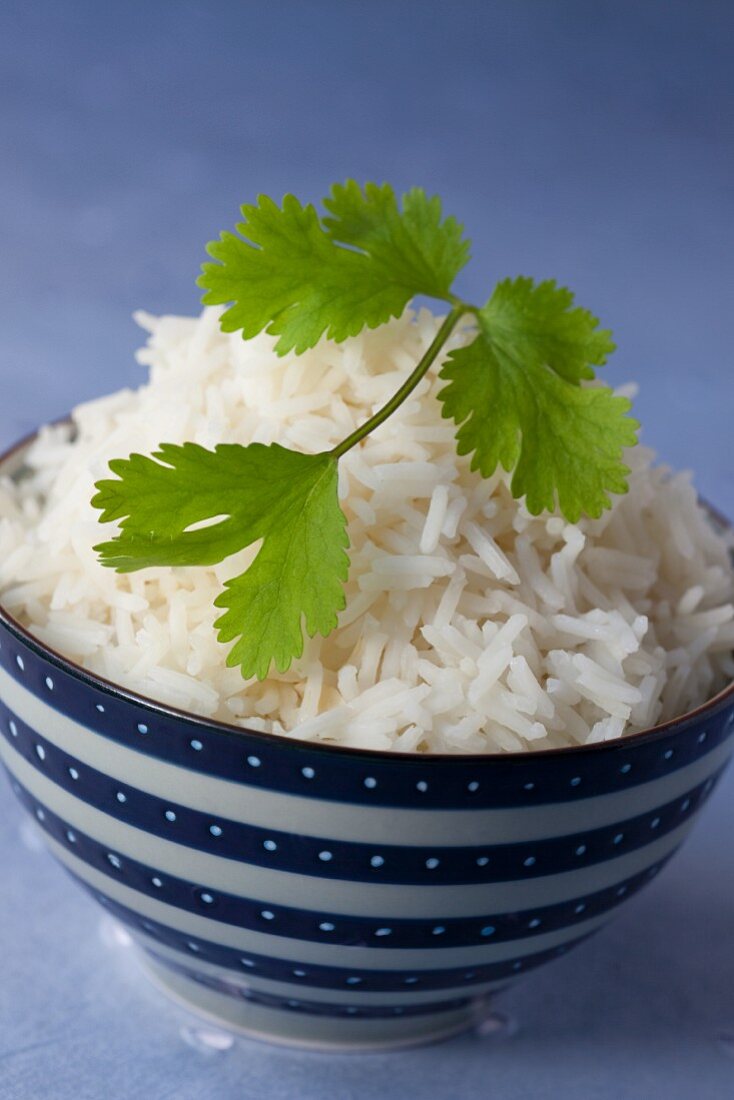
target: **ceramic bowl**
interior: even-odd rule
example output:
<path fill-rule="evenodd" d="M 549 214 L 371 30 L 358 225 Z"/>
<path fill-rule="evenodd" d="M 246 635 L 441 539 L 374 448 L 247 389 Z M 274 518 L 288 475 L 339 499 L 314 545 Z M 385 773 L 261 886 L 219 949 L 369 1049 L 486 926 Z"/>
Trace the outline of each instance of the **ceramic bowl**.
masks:
<path fill-rule="evenodd" d="M 682 843 L 723 770 L 734 747 L 734 685 L 689 715 L 623 740 L 581 748 L 495 756 L 432 756 L 363 751 L 302 743 L 197 718 L 137 696 L 88 673 L 47 648 L 0 609 L 0 752 L 14 791 L 39 824 L 50 850 L 77 882 L 129 929 L 145 968 L 167 991 L 204 1015 L 270 1041 L 342 1049 L 398 1046 L 442 1037 L 472 1024 L 495 992 L 586 939 L 660 870 Z M 22 465 L 23 445 L 0 461 L 2 473 L 14 473 Z"/>

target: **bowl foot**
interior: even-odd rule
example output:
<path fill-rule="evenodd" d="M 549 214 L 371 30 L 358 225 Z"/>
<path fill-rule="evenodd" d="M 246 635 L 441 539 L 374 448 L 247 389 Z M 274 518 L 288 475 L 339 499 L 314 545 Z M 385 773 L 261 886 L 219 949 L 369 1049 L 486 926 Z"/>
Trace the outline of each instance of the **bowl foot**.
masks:
<path fill-rule="evenodd" d="M 471 999 L 456 1007 L 433 1013 L 426 1011 L 414 1016 L 395 1013 L 387 1016 L 359 1016 L 359 1007 L 351 1018 L 348 1005 L 339 1016 L 309 1012 L 310 1006 L 303 1001 L 295 1000 L 283 1007 L 253 1002 L 246 986 L 220 984 L 220 988 L 213 988 L 212 982 L 182 972 L 145 951 L 137 950 L 136 955 L 145 975 L 168 996 L 193 1013 L 222 1028 L 250 1038 L 274 1044 L 318 1051 L 345 1052 L 383 1051 L 437 1042 L 474 1028 L 482 1035 L 510 1035 L 511 1029 L 506 1018 L 490 1011 L 487 997 Z"/>

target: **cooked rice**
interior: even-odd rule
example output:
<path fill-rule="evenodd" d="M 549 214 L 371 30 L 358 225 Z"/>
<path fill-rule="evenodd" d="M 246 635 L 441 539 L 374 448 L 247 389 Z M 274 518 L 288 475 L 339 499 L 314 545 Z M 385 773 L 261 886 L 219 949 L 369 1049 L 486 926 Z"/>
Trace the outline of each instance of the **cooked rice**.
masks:
<path fill-rule="evenodd" d="M 599 519 L 570 524 L 557 514 L 533 517 L 511 497 L 504 472 L 482 480 L 455 451 L 453 426 L 441 418 L 434 370 L 393 417 L 340 462 L 340 494 L 352 545 L 346 608 L 333 635 L 307 641 L 303 657 L 285 674 L 244 682 L 215 638 L 213 602 L 224 582 L 255 557 L 251 548 L 212 568 L 160 568 L 122 576 L 100 566 L 91 547 L 105 535 L 90 504 L 94 481 L 106 475 L 108 459 L 154 450 L 160 442 L 273 442 L 308 451 L 326 450 L 348 434 L 392 394 L 436 333 L 439 321 L 425 310 L 338 345 L 327 341 L 300 357 L 277 358 L 267 335 L 249 341 L 220 333 L 216 309 L 195 318 L 137 316 L 151 336 L 137 359 L 151 370 L 148 384 L 82 405 L 74 412 L 75 439 L 68 426 L 45 427 L 27 455 L 28 474 L 18 482 L 0 481 L 0 591 L 3 605 L 45 643 L 97 674 L 164 703 L 238 725 L 303 738 L 366 748 L 458 753 L 533 750 L 602 741 L 669 719 L 706 700 L 734 675 L 734 581 L 726 539 L 714 531 L 685 472 L 673 475 L 640 446 L 629 453 L 630 491 Z"/>

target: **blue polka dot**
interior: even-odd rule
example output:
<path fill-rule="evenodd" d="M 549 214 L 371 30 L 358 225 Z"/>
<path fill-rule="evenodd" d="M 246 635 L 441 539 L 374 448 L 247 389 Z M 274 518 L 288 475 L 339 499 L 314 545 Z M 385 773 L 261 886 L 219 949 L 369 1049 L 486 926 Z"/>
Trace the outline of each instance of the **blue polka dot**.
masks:
<path fill-rule="evenodd" d="M 432 930 L 432 935 L 440 935 L 446 932 L 445 926 L 437 925 Z"/>
<path fill-rule="evenodd" d="M 36 816 L 40 822 L 45 820 L 45 811 L 40 807 L 36 809 Z"/>
<path fill-rule="evenodd" d="M 652 829 L 656 829 L 660 824 L 661 820 L 659 817 L 655 817 L 650 823 L 650 828 Z"/>
<path fill-rule="evenodd" d="M 330 922 L 325 921 L 319 924 L 319 928 L 323 931 L 330 932 L 335 930 L 335 925 Z"/>
<path fill-rule="evenodd" d="M 680 808 L 681 812 L 686 812 L 690 807 L 691 803 L 690 799 L 686 798 L 681 804 Z"/>
<path fill-rule="evenodd" d="M 375 855 L 370 858 L 370 863 L 373 868 L 378 868 L 384 865 L 384 858 L 379 855 Z"/>
<path fill-rule="evenodd" d="M 215 899 L 209 892 L 203 892 L 199 895 L 202 902 L 208 905 L 213 904 Z"/>
<path fill-rule="evenodd" d="M 292 971 L 293 975 L 299 978 L 302 978 L 306 976 L 306 971 L 300 969 L 296 969 Z"/>
<path fill-rule="evenodd" d="M 277 850 L 277 844 L 274 840 L 270 839 L 266 839 L 263 843 L 263 848 L 268 851 L 272 852 Z"/>
<path fill-rule="evenodd" d="M 529 868 L 536 864 L 536 858 L 533 856 L 528 856 L 524 861 L 524 866 Z"/>
<path fill-rule="evenodd" d="M 576 914 L 580 914 L 586 910 L 586 906 L 585 903 L 581 903 L 576 906 L 574 911 Z"/>
<path fill-rule="evenodd" d="M 76 843 L 76 836 L 72 830 L 66 830 L 66 837 L 69 843 Z"/>
<path fill-rule="evenodd" d="M 623 896 L 626 892 L 628 887 L 624 886 L 619 887 L 616 892 L 618 896 Z"/>
<path fill-rule="evenodd" d="M 319 852 L 318 859 L 324 862 L 328 862 L 332 860 L 333 856 L 331 852 L 327 850 L 322 850 L 324 851 Z"/>
<path fill-rule="evenodd" d="M 392 934 L 392 929 L 388 927 L 382 927 L 375 930 L 375 936 L 384 937 Z"/>
<path fill-rule="evenodd" d="M 96 703 L 96 710 L 100 713 L 105 713 L 105 708 L 102 704 L 98 703 L 97 705 Z"/>
<path fill-rule="evenodd" d="M 220 837 L 223 832 L 222 828 L 216 824 L 212 824 L 209 828 L 210 834 L 215 837 Z"/>
<path fill-rule="evenodd" d="M 373 777 L 369 776 L 364 779 L 363 783 L 366 789 L 374 789 L 377 785 L 377 780 Z"/>
<path fill-rule="evenodd" d="M 19 655 L 16 656 L 16 661 L 18 668 L 24 672 L 25 666 L 23 658 Z"/>
<path fill-rule="evenodd" d="M 631 764 L 627 763 L 622 765 L 619 770 L 621 774 L 628 774 L 631 770 Z"/>
<path fill-rule="evenodd" d="M 664 759 L 668 760 L 672 758 L 674 754 L 674 750 L 670 749 L 664 753 Z"/>
<path fill-rule="evenodd" d="M 414 976 L 409 976 L 404 979 L 404 984 L 408 985 L 417 984 L 419 979 Z"/>
<path fill-rule="evenodd" d="M 489 862 L 489 856 L 481 856 L 476 859 L 476 864 L 481 867 L 486 866 Z"/>
<path fill-rule="evenodd" d="M 585 854 L 587 849 L 585 845 L 581 844 L 575 849 L 575 853 L 577 856 L 581 856 Z"/>
<path fill-rule="evenodd" d="M 533 790 L 535 787 L 535 783 L 533 782 L 528 782 L 524 784 L 524 790 L 529 791 Z"/>
<path fill-rule="evenodd" d="M 620 844 L 624 838 L 624 833 L 617 833 L 613 839 L 613 843 L 616 845 Z"/>
<path fill-rule="evenodd" d="M 264 920 L 271 921 L 274 919 L 275 915 L 272 911 L 268 910 L 261 910 L 260 915 Z"/>
<path fill-rule="evenodd" d="M 346 984 L 353 985 L 361 984 L 363 979 L 359 977 L 355 976 L 351 976 L 346 979 Z"/>
<path fill-rule="evenodd" d="M 307 779 L 313 779 L 315 776 L 315 771 L 313 767 L 308 766 L 304 766 L 301 770 L 302 775 Z"/>
<path fill-rule="evenodd" d="M 39 759 L 43 761 L 46 755 L 45 750 L 43 746 L 38 743 L 35 747 L 35 752 Z"/>
<path fill-rule="evenodd" d="M 572 787 L 576 787 L 580 785 L 581 781 L 581 777 L 575 777 L 571 779 L 570 784 Z"/>
<path fill-rule="evenodd" d="M 540 919 L 534 918 L 528 922 L 528 927 L 532 929 L 539 927 L 541 923 Z"/>
<path fill-rule="evenodd" d="M 239 960 L 241 965 L 249 969 L 254 968 L 256 964 L 251 960 L 247 958 L 242 958 Z"/>
<path fill-rule="evenodd" d="M 47 676 L 45 679 L 45 685 L 49 691 L 54 691 L 54 683 L 51 677 Z"/>
<path fill-rule="evenodd" d="M 161 879 L 156 876 L 151 879 L 152 885 L 157 888 L 161 888 L 163 884 Z"/>
<path fill-rule="evenodd" d="M 120 857 L 112 853 L 107 853 L 107 859 L 110 864 L 117 869 L 121 869 L 122 863 Z"/>
<path fill-rule="evenodd" d="M 261 766 L 261 759 L 254 755 L 249 755 L 247 758 L 248 765 L 254 768 L 257 768 Z"/>
<path fill-rule="evenodd" d="M 139 733 L 144 735 L 148 733 L 148 726 L 143 723 L 138 723 L 137 728 Z"/>
<path fill-rule="evenodd" d="M 195 751 L 201 751 L 203 748 L 203 744 L 199 739 L 194 739 L 190 741 L 190 747 Z"/>
<path fill-rule="evenodd" d="M 416 788 L 419 792 L 424 793 L 428 790 L 428 784 L 425 780 L 421 780 L 416 783 Z"/>
<path fill-rule="evenodd" d="M 192 941 L 188 941 L 187 946 L 190 951 L 197 953 L 201 950 L 198 944 Z"/>
<path fill-rule="evenodd" d="M 704 743 L 707 738 L 707 732 L 703 732 L 699 735 L 698 739 L 698 743 Z"/>
<path fill-rule="evenodd" d="M 496 930 L 494 926 L 489 925 L 481 928 L 481 935 L 484 937 L 488 937 L 494 934 Z"/>
<path fill-rule="evenodd" d="M 467 786 L 467 790 L 472 793 L 475 793 L 479 788 L 480 784 L 476 781 L 471 781 Z"/>
<path fill-rule="evenodd" d="M 11 719 L 9 722 L 9 729 L 11 734 L 14 738 L 18 738 L 18 732 L 17 727 L 15 722 Z"/>
<path fill-rule="evenodd" d="M 164 815 L 167 821 L 172 822 L 176 822 L 176 814 L 172 809 L 166 810 Z"/>
<path fill-rule="evenodd" d="M 513 965 L 513 970 L 517 970 L 516 971 L 521 969 L 523 964 L 522 961 L 518 960 Z"/>
<path fill-rule="evenodd" d="M 440 860 L 434 857 L 429 857 L 431 858 L 426 859 L 425 864 L 426 868 L 430 870 L 436 869 L 440 865 Z"/>
<path fill-rule="evenodd" d="M 127 800 L 127 796 L 123 792 L 119 791 L 116 794 L 116 798 L 119 803 L 125 803 Z"/>

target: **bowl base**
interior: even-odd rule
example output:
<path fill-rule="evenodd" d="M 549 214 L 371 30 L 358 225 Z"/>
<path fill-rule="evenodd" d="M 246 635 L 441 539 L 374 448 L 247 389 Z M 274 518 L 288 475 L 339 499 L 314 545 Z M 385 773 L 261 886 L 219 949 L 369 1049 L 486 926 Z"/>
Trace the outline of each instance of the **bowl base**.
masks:
<path fill-rule="evenodd" d="M 412 1017 L 360 1018 L 313 1015 L 298 1008 L 298 1002 L 291 1008 L 279 1008 L 253 1003 L 242 997 L 219 991 L 173 969 L 144 950 L 137 949 L 135 955 L 146 977 L 170 998 L 196 1015 L 224 1029 L 252 1039 L 278 1045 L 315 1051 L 353 1053 L 392 1050 L 438 1042 L 481 1026 L 491 1016 L 488 997 L 474 999 L 456 1009 Z"/>

